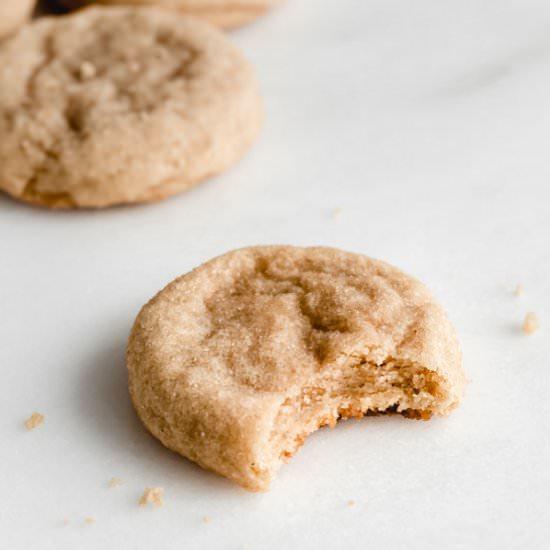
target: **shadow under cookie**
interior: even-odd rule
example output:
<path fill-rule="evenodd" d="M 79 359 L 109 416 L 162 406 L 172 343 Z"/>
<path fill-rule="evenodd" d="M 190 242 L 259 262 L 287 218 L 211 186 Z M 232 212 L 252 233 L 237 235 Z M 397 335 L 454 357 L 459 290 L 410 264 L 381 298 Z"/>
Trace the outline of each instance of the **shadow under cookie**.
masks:
<path fill-rule="evenodd" d="M 137 418 L 128 394 L 127 371 L 125 365 L 125 359 L 127 340 L 123 331 L 111 340 L 104 340 L 104 346 L 84 360 L 80 366 L 81 375 L 75 390 L 76 413 L 83 433 L 94 442 L 95 453 L 103 458 L 119 464 L 141 462 L 143 466 L 137 468 L 145 472 L 142 479 L 138 480 L 138 484 L 147 485 L 153 479 L 169 477 L 180 481 L 182 490 L 196 486 L 201 488 L 208 487 L 217 491 L 234 491 L 235 487 L 228 481 L 203 470 L 197 465 L 190 462 L 183 464 L 179 456 L 162 447 L 143 426 Z M 116 473 L 124 478 L 125 472 L 105 472 L 105 480 Z"/>

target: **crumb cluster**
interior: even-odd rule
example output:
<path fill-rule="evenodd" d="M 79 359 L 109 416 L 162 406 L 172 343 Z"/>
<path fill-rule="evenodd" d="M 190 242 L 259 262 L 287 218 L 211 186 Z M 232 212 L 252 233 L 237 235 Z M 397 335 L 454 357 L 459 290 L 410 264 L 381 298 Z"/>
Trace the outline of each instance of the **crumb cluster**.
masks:
<path fill-rule="evenodd" d="M 163 505 L 164 489 L 159 487 L 146 487 L 142 495 L 139 500 L 140 507 L 149 503 L 159 507 Z"/>

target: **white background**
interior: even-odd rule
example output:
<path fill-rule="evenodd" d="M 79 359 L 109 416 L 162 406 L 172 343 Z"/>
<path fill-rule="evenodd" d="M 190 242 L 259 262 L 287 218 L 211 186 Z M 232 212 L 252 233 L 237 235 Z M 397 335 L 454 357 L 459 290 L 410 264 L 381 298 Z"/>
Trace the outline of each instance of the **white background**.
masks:
<path fill-rule="evenodd" d="M 254 149 L 235 169 L 183 195 L 158 204 L 93 212 L 49 212 L 0 197 L 0 549 L 319 549 L 546 548 L 550 530 L 550 184 L 550 7 L 546 1 L 446 0 L 289 0 L 286 5 L 233 36 L 256 66 L 267 104 L 266 128 Z M 217 254 L 245 245 L 269 243 L 336 246 L 387 260 L 425 281 L 443 304 L 459 332 L 470 382 L 463 405 L 448 419 L 417 422 L 398 417 L 370 418 L 317 432 L 281 472 L 269 494 L 251 494 L 169 452 L 146 433 L 134 415 L 127 395 L 124 353 L 127 335 L 140 306 L 169 280 Z M 165 506 L 158 509 L 136 506 L 144 486 L 165 487 Z M 538 313 L 542 329 L 530 338 L 520 331 L 527 310 Z M 44 426 L 27 433 L 22 423 L 35 409 L 47 416 Z M 125 480 L 120 488 L 107 488 L 113 475 Z M 519 299 L 510 290 L 520 282 L 526 289 Z M 94 517 L 96 525 L 84 525 L 85 517 Z"/>

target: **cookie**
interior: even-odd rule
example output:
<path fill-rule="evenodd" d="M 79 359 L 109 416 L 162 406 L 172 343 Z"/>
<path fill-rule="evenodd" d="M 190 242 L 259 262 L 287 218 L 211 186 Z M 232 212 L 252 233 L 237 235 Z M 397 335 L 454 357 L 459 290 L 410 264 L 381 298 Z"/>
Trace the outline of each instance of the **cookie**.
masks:
<path fill-rule="evenodd" d="M 30 16 L 33 8 L 35 4 L 35 0 L 0 0 L 0 40 L 10 34 L 23 24 Z"/>
<path fill-rule="evenodd" d="M 188 17 L 152 8 L 122 7 L 93 7 L 65 17 L 40 19 L 24 28 L 0 47 L 0 188 L 19 199 L 51 207 L 104 207 L 118 204 L 154 201 L 182 191 L 212 175 L 222 172 L 243 156 L 258 134 L 263 112 L 257 82 L 250 65 L 222 33 L 210 25 Z"/>
<path fill-rule="evenodd" d="M 100 0 L 96 2 L 107 5 L 150 5 L 165 9 L 173 10 L 184 14 L 191 15 L 206 20 L 211 23 L 224 28 L 231 28 L 243 25 L 253 20 L 281 2 L 280 0 L 163 0 Z M 63 3 L 69 7 L 77 7 L 95 2 L 92 0 L 63 0 Z"/>
<path fill-rule="evenodd" d="M 324 425 L 334 426 L 338 419 L 380 413 L 400 413 L 407 417 L 427 419 L 433 415 L 446 416 L 462 399 L 465 383 L 458 342 L 453 329 L 441 307 L 421 283 L 388 264 L 367 257 L 330 248 L 297 248 L 286 245 L 238 249 L 212 260 L 169 284 L 141 310 L 132 329 L 128 349 L 129 390 L 137 413 L 149 431 L 167 447 L 253 491 L 267 490 L 279 466 L 294 454 L 307 435 Z"/>

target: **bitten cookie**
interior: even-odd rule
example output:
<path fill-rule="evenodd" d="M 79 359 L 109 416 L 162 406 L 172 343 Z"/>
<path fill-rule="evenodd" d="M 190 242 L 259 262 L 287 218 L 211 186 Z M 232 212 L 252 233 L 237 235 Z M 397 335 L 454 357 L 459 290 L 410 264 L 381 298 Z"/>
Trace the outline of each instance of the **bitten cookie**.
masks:
<path fill-rule="evenodd" d="M 1 39 L 13 32 L 26 21 L 29 17 L 35 4 L 35 0 L 0 0 L 0 39 Z"/>
<path fill-rule="evenodd" d="M 24 28 L 0 47 L 0 188 L 17 198 L 50 207 L 104 207 L 118 204 L 154 201 L 182 191 L 210 176 L 223 171 L 237 161 L 252 144 L 261 126 L 263 110 L 256 79 L 248 62 L 220 31 L 195 19 L 152 8 L 104 7 L 87 9 L 65 17 L 40 19 Z"/>
<path fill-rule="evenodd" d="M 226 28 L 241 26 L 251 21 L 281 2 L 281 0 L 157 0 L 61 0 L 69 7 L 77 7 L 95 2 L 107 5 L 150 5 L 165 9 L 169 9 L 206 20 L 215 25 Z"/>
<path fill-rule="evenodd" d="M 386 263 L 355 254 L 328 248 L 295 248 L 287 245 L 239 249 L 214 259 L 172 282 L 141 310 L 130 337 L 128 351 L 129 389 L 135 408 L 143 423 L 164 445 L 205 467 L 228 477 L 251 491 L 267 490 L 279 466 L 295 453 L 307 435 L 325 425 L 333 426 L 340 417 L 361 417 L 370 411 L 400 413 L 407 417 L 428 419 L 431 415 L 446 415 L 461 402 L 465 381 L 457 337 L 443 310 L 421 283 Z"/>

